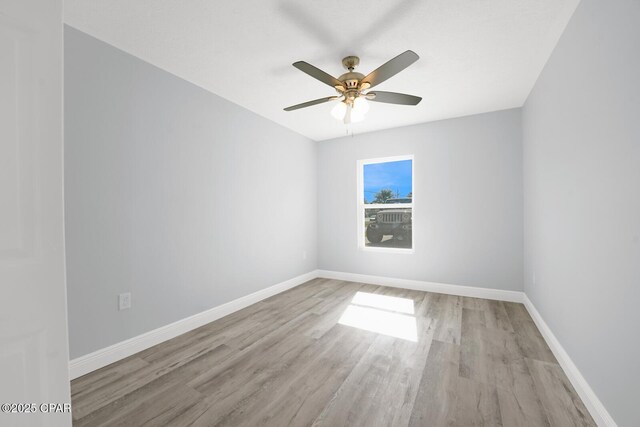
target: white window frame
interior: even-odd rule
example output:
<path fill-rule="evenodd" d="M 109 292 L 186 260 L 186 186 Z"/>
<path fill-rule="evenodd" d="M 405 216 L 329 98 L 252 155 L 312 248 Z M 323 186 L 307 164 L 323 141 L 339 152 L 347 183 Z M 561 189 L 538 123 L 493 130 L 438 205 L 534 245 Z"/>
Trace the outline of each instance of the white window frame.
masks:
<path fill-rule="evenodd" d="M 403 155 L 399 156 L 357 160 L 357 212 L 358 248 L 363 251 L 372 252 L 397 253 L 404 254 L 414 254 L 416 245 L 415 230 L 416 221 L 415 198 L 416 191 L 415 186 L 415 169 L 416 165 L 414 155 Z M 392 207 L 386 204 L 364 204 L 364 166 L 366 165 L 398 161 L 404 161 L 407 160 L 412 160 L 412 203 L 404 203 L 394 204 L 393 208 L 411 208 L 412 210 L 412 243 L 411 248 L 398 248 L 370 247 L 366 246 L 364 222 L 365 209 L 390 209 Z"/>

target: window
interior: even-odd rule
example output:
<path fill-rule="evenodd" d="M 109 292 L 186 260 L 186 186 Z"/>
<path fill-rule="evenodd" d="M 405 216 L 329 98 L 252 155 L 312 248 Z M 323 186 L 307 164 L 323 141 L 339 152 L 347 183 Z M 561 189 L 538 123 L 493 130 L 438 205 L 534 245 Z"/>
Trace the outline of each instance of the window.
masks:
<path fill-rule="evenodd" d="M 360 248 L 367 250 L 395 252 L 413 252 L 413 213 L 414 209 L 413 186 L 413 156 L 400 156 L 387 158 L 363 160 L 358 161 L 358 243 Z"/>

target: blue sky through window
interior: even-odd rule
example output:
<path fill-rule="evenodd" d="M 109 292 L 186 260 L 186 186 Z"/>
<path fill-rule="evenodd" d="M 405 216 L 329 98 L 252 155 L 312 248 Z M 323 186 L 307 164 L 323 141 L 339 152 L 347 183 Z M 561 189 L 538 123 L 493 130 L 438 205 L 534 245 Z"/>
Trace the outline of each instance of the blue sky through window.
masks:
<path fill-rule="evenodd" d="M 393 191 L 395 197 L 405 197 L 412 192 L 412 160 L 401 160 L 381 163 L 365 164 L 363 173 L 364 177 L 364 198 L 368 204 L 375 198 L 376 193 L 383 189 L 389 189 Z"/>

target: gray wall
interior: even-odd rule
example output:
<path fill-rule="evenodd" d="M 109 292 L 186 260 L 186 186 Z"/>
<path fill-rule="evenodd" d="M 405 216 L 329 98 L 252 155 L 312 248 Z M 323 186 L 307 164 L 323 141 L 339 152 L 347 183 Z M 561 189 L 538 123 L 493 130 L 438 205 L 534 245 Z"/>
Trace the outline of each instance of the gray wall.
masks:
<path fill-rule="evenodd" d="M 640 412 L 637 401 L 640 372 L 637 367 L 640 356 L 639 326 L 640 322 L 640 109 L 640 2 L 633 0 L 600 1 L 582 0 L 523 109 L 525 209 L 525 291 L 601 400 L 620 426 L 640 426 Z"/>
<path fill-rule="evenodd" d="M 65 191 L 68 294 L 71 358 L 77 357 L 304 273 L 316 269 L 316 143 L 67 26 L 65 35 Z M 132 291 L 133 309 L 117 312 L 117 293 Z"/>
<path fill-rule="evenodd" d="M 522 290 L 522 158 L 520 109 L 515 109 L 406 127 L 321 142 L 318 149 L 318 174 L 319 268 L 330 270 L 445 283 L 512 290 Z M 356 173 L 356 160 L 414 153 L 415 205 L 415 254 L 400 254 L 365 252 L 357 248 Z"/>

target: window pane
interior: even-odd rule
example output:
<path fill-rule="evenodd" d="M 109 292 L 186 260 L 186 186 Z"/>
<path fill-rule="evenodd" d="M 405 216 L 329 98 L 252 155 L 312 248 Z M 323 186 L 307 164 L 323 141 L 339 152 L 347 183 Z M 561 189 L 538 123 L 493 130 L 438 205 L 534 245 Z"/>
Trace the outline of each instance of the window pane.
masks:
<path fill-rule="evenodd" d="M 364 213 L 365 247 L 371 247 L 396 248 L 412 249 L 412 208 L 384 208 L 382 209 L 365 209 Z"/>
<path fill-rule="evenodd" d="M 363 177 L 364 191 L 363 198 L 365 204 L 372 203 L 411 203 L 412 191 L 412 160 L 390 161 L 389 162 L 364 164 Z"/>

